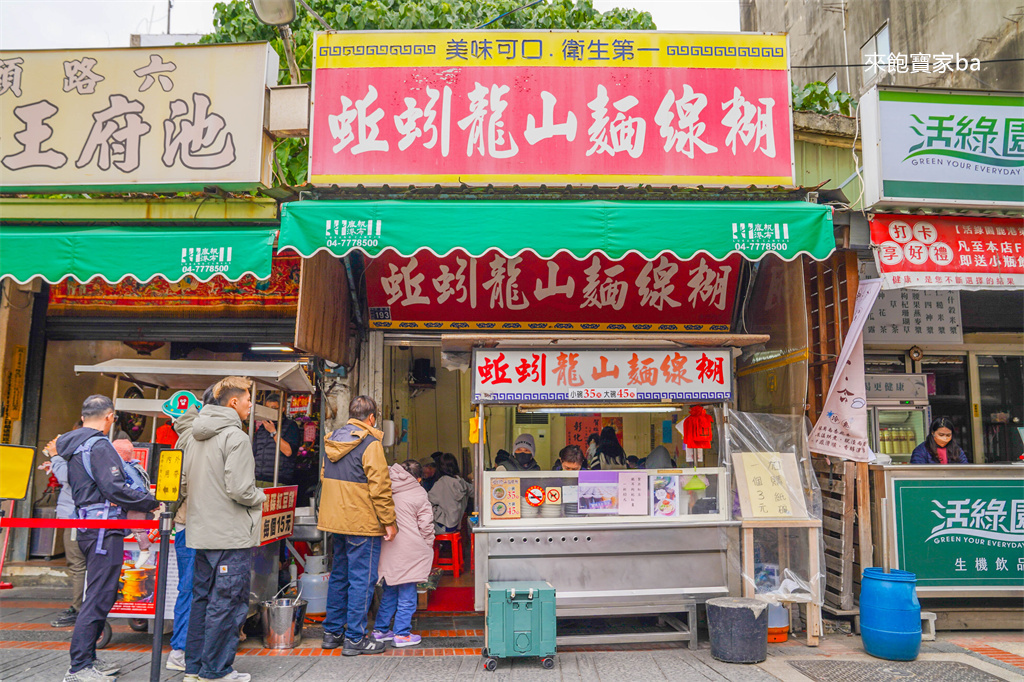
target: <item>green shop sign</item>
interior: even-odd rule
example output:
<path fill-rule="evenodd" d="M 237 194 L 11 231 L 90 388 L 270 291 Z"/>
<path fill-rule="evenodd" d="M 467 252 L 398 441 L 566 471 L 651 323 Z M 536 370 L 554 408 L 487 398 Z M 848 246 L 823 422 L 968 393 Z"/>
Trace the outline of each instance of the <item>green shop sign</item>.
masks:
<path fill-rule="evenodd" d="M 1008 206 L 1024 206 L 1024 94 L 951 91 L 899 88 L 875 88 L 863 96 L 861 103 L 865 139 L 864 152 L 866 198 L 869 205 Z"/>
<path fill-rule="evenodd" d="M 1024 585 L 1024 479 L 959 479 L 893 480 L 896 521 L 896 546 L 899 568 L 916 573 L 919 587 L 1019 587 Z"/>

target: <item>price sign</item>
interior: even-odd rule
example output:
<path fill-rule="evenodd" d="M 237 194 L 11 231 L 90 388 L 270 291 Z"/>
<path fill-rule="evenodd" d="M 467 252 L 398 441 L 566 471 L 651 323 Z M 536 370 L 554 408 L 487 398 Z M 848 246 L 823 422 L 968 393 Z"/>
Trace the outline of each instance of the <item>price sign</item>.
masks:
<path fill-rule="evenodd" d="M 183 390 L 175 393 L 166 401 L 162 404 L 162 411 L 172 419 L 177 419 L 183 415 L 190 407 L 194 406 L 199 407 L 202 403 L 194 394 L 188 391 Z"/>
<path fill-rule="evenodd" d="M 545 501 L 545 492 L 543 488 L 539 486 L 531 486 L 527 488 L 525 495 L 526 503 L 533 507 L 539 507 Z"/>
<path fill-rule="evenodd" d="M 159 465 L 156 489 L 156 500 L 163 502 L 172 502 L 177 501 L 179 494 L 183 452 L 179 450 L 163 450 L 159 456 Z"/>

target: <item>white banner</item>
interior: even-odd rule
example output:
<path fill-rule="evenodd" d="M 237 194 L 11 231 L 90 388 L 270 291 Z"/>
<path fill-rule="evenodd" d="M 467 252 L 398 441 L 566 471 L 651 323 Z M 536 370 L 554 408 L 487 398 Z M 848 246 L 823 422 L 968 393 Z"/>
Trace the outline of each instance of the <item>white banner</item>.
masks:
<path fill-rule="evenodd" d="M 808 449 L 813 453 L 860 461 L 870 461 L 862 332 L 882 285 L 881 279 L 861 280 L 857 294 L 854 312 L 842 350 L 838 359 L 829 392 L 818 420 L 808 437 Z"/>
<path fill-rule="evenodd" d="M 544 349 L 521 350 L 476 349 L 474 353 L 473 374 L 473 402 L 512 403 L 535 403 L 595 401 L 634 402 L 688 401 L 727 401 L 733 398 L 731 353 L 728 349 L 609 350 Z"/>

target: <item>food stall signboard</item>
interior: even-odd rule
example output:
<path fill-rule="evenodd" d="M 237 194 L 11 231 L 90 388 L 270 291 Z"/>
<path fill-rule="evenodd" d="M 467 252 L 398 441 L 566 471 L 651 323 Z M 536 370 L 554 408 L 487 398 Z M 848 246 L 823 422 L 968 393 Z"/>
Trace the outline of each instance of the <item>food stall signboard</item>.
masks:
<path fill-rule="evenodd" d="M 737 485 L 742 517 L 756 519 L 807 519 L 807 512 L 795 453 L 789 452 L 778 453 L 770 452 L 745 452 L 733 454 L 733 462 L 737 469 Z"/>
<path fill-rule="evenodd" d="M 153 542 L 150 547 L 151 555 L 142 567 L 135 567 L 140 555 L 140 549 L 134 536 L 129 534 L 124 538 L 124 559 L 120 573 L 118 592 L 116 600 L 109 613 L 109 617 L 124 617 L 150 619 L 155 617 L 155 594 L 156 580 L 159 563 L 163 558 L 159 548 L 159 541 Z M 177 596 L 178 572 L 175 558 L 174 538 L 172 538 L 168 555 L 170 559 L 167 566 L 167 578 L 164 603 L 164 614 L 172 614 Z"/>
<path fill-rule="evenodd" d="M 944 292 L 956 289 L 1018 289 L 1024 286 L 1024 218 L 978 218 L 931 216 L 886 215 L 875 215 L 870 224 L 871 242 L 879 272 L 887 289 L 906 287 L 939 289 Z"/>
<path fill-rule="evenodd" d="M 723 349 L 611 350 L 560 349 L 556 350 L 508 350 L 474 349 L 473 380 L 473 402 L 517 404 L 563 402 L 618 402 L 727 401 L 733 398 L 732 360 L 731 351 Z"/>
<path fill-rule="evenodd" d="M 310 144 L 310 181 L 316 185 L 475 183 L 537 185 L 548 183 L 763 185 L 794 184 L 787 41 L 785 35 L 574 31 L 348 31 L 316 34 Z"/>
<path fill-rule="evenodd" d="M 30 191 L 51 187 L 62 191 L 143 191 L 198 190 L 214 185 L 231 190 L 248 190 L 271 185 L 271 142 L 263 131 L 267 87 L 277 83 L 278 56 L 268 42 L 227 45 L 56 50 L 7 50 L 0 52 L 0 131 L 0 154 L 5 192 Z"/>
<path fill-rule="evenodd" d="M 390 250 L 373 259 L 367 267 L 366 278 L 371 327 L 377 329 L 532 330 L 596 330 L 654 332 L 729 332 L 743 257 L 735 253 L 720 261 L 701 255 L 685 261 L 666 253 L 651 260 L 633 251 L 617 261 L 597 252 L 581 260 L 564 251 L 547 260 L 528 250 L 511 259 L 494 249 L 477 258 L 460 249 L 439 257 L 424 249 L 409 258 Z"/>
<path fill-rule="evenodd" d="M 1019 587 L 1024 581 L 1024 480 L 953 478 L 949 479 L 893 479 L 896 549 L 898 567 L 916 574 L 918 587 Z"/>
<path fill-rule="evenodd" d="M 266 499 L 263 505 L 260 535 L 260 546 L 264 545 L 279 539 L 291 536 L 297 497 L 297 485 L 265 488 Z"/>
<path fill-rule="evenodd" d="M 882 343 L 914 345 L 926 343 L 932 345 L 959 345 L 963 343 L 962 320 L 960 306 L 960 292 L 955 290 L 904 289 L 887 291 L 883 289 L 878 295 L 865 325 L 863 338 L 866 343 Z"/>

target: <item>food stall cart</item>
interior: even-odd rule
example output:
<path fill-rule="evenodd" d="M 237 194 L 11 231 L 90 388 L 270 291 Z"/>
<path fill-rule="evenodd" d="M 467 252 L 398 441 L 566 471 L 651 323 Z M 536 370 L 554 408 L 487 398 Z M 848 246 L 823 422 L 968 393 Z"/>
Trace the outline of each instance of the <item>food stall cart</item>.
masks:
<path fill-rule="evenodd" d="M 155 434 L 157 418 L 168 417 L 163 406 L 176 391 L 189 391 L 200 397 L 208 386 L 227 376 L 243 376 L 252 380 L 252 408 L 249 419 L 249 434 L 254 434 L 255 419 L 276 421 L 280 427 L 282 417 L 281 409 L 274 411 L 256 404 L 256 390 L 280 392 L 283 406 L 286 394 L 310 394 L 314 390 L 301 364 L 293 362 L 236 362 L 172 360 L 116 359 L 93 365 L 75 365 L 75 374 L 102 374 L 114 379 L 113 395 L 116 411 L 154 417 L 153 430 Z M 291 535 L 297 499 L 297 486 L 276 486 L 279 452 L 275 461 L 275 486 L 265 489 L 267 499 L 263 508 L 260 545 L 253 549 L 253 564 L 250 589 L 255 598 L 250 605 L 272 598 L 277 591 L 280 542 Z M 154 596 L 158 542 L 153 544 L 153 558 L 140 568 L 126 561 L 122 570 L 121 590 L 110 617 L 132 618 L 134 628 L 155 617 Z M 170 622 L 177 593 L 176 561 L 168 563 L 168 578 L 165 605 L 166 623 Z M 121 381 L 154 389 L 156 397 L 152 399 L 130 399 L 117 397 Z M 137 543 L 128 535 L 124 548 L 135 560 L 138 556 Z M 150 452 L 153 456 L 148 468 L 155 473 L 160 450 L 154 446 Z"/>
<path fill-rule="evenodd" d="M 487 471 L 482 437 L 476 449 L 477 495 L 480 523 L 475 532 L 475 607 L 482 611 L 487 582 L 514 580 L 548 580 L 556 589 L 557 616 L 564 619 L 655 614 L 663 627 L 654 632 L 584 632 L 558 636 L 558 645 L 622 642 L 686 641 L 696 646 L 696 606 L 709 598 L 740 593 L 739 556 L 739 521 L 732 520 L 732 498 L 727 461 L 730 453 L 729 430 L 723 428 L 704 465 L 682 463 L 679 469 L 603 471 Z M 733 394 L 732 347 L 687 347 L 661 339 L 654 348 L 649 341 L 621 342 L 617 351 L 593 346 L 567 348 L 552 339 L 533 348 L 492 342 L 473 349 L 471 401 L 477 405 L 511 405 L 521 412 L 576 413 L 656 413 L 667 422 L 694 403 L 714 408 L 715 421 L 728 422 Z M 727 340 L 737 346 L 764 339 L 733 335 Z M 477 410 L 478 429 L 484 430 L 483 410 Z"/>
<path fill-rule="evenodd" d="M 1024 465 L 871 465 L 873 535 L 876 539 L 874 566 L 910 571 L 917 576 L 917 592 L 924 610 L 936 613 L 936 629 L 1024 629 Z"/>

